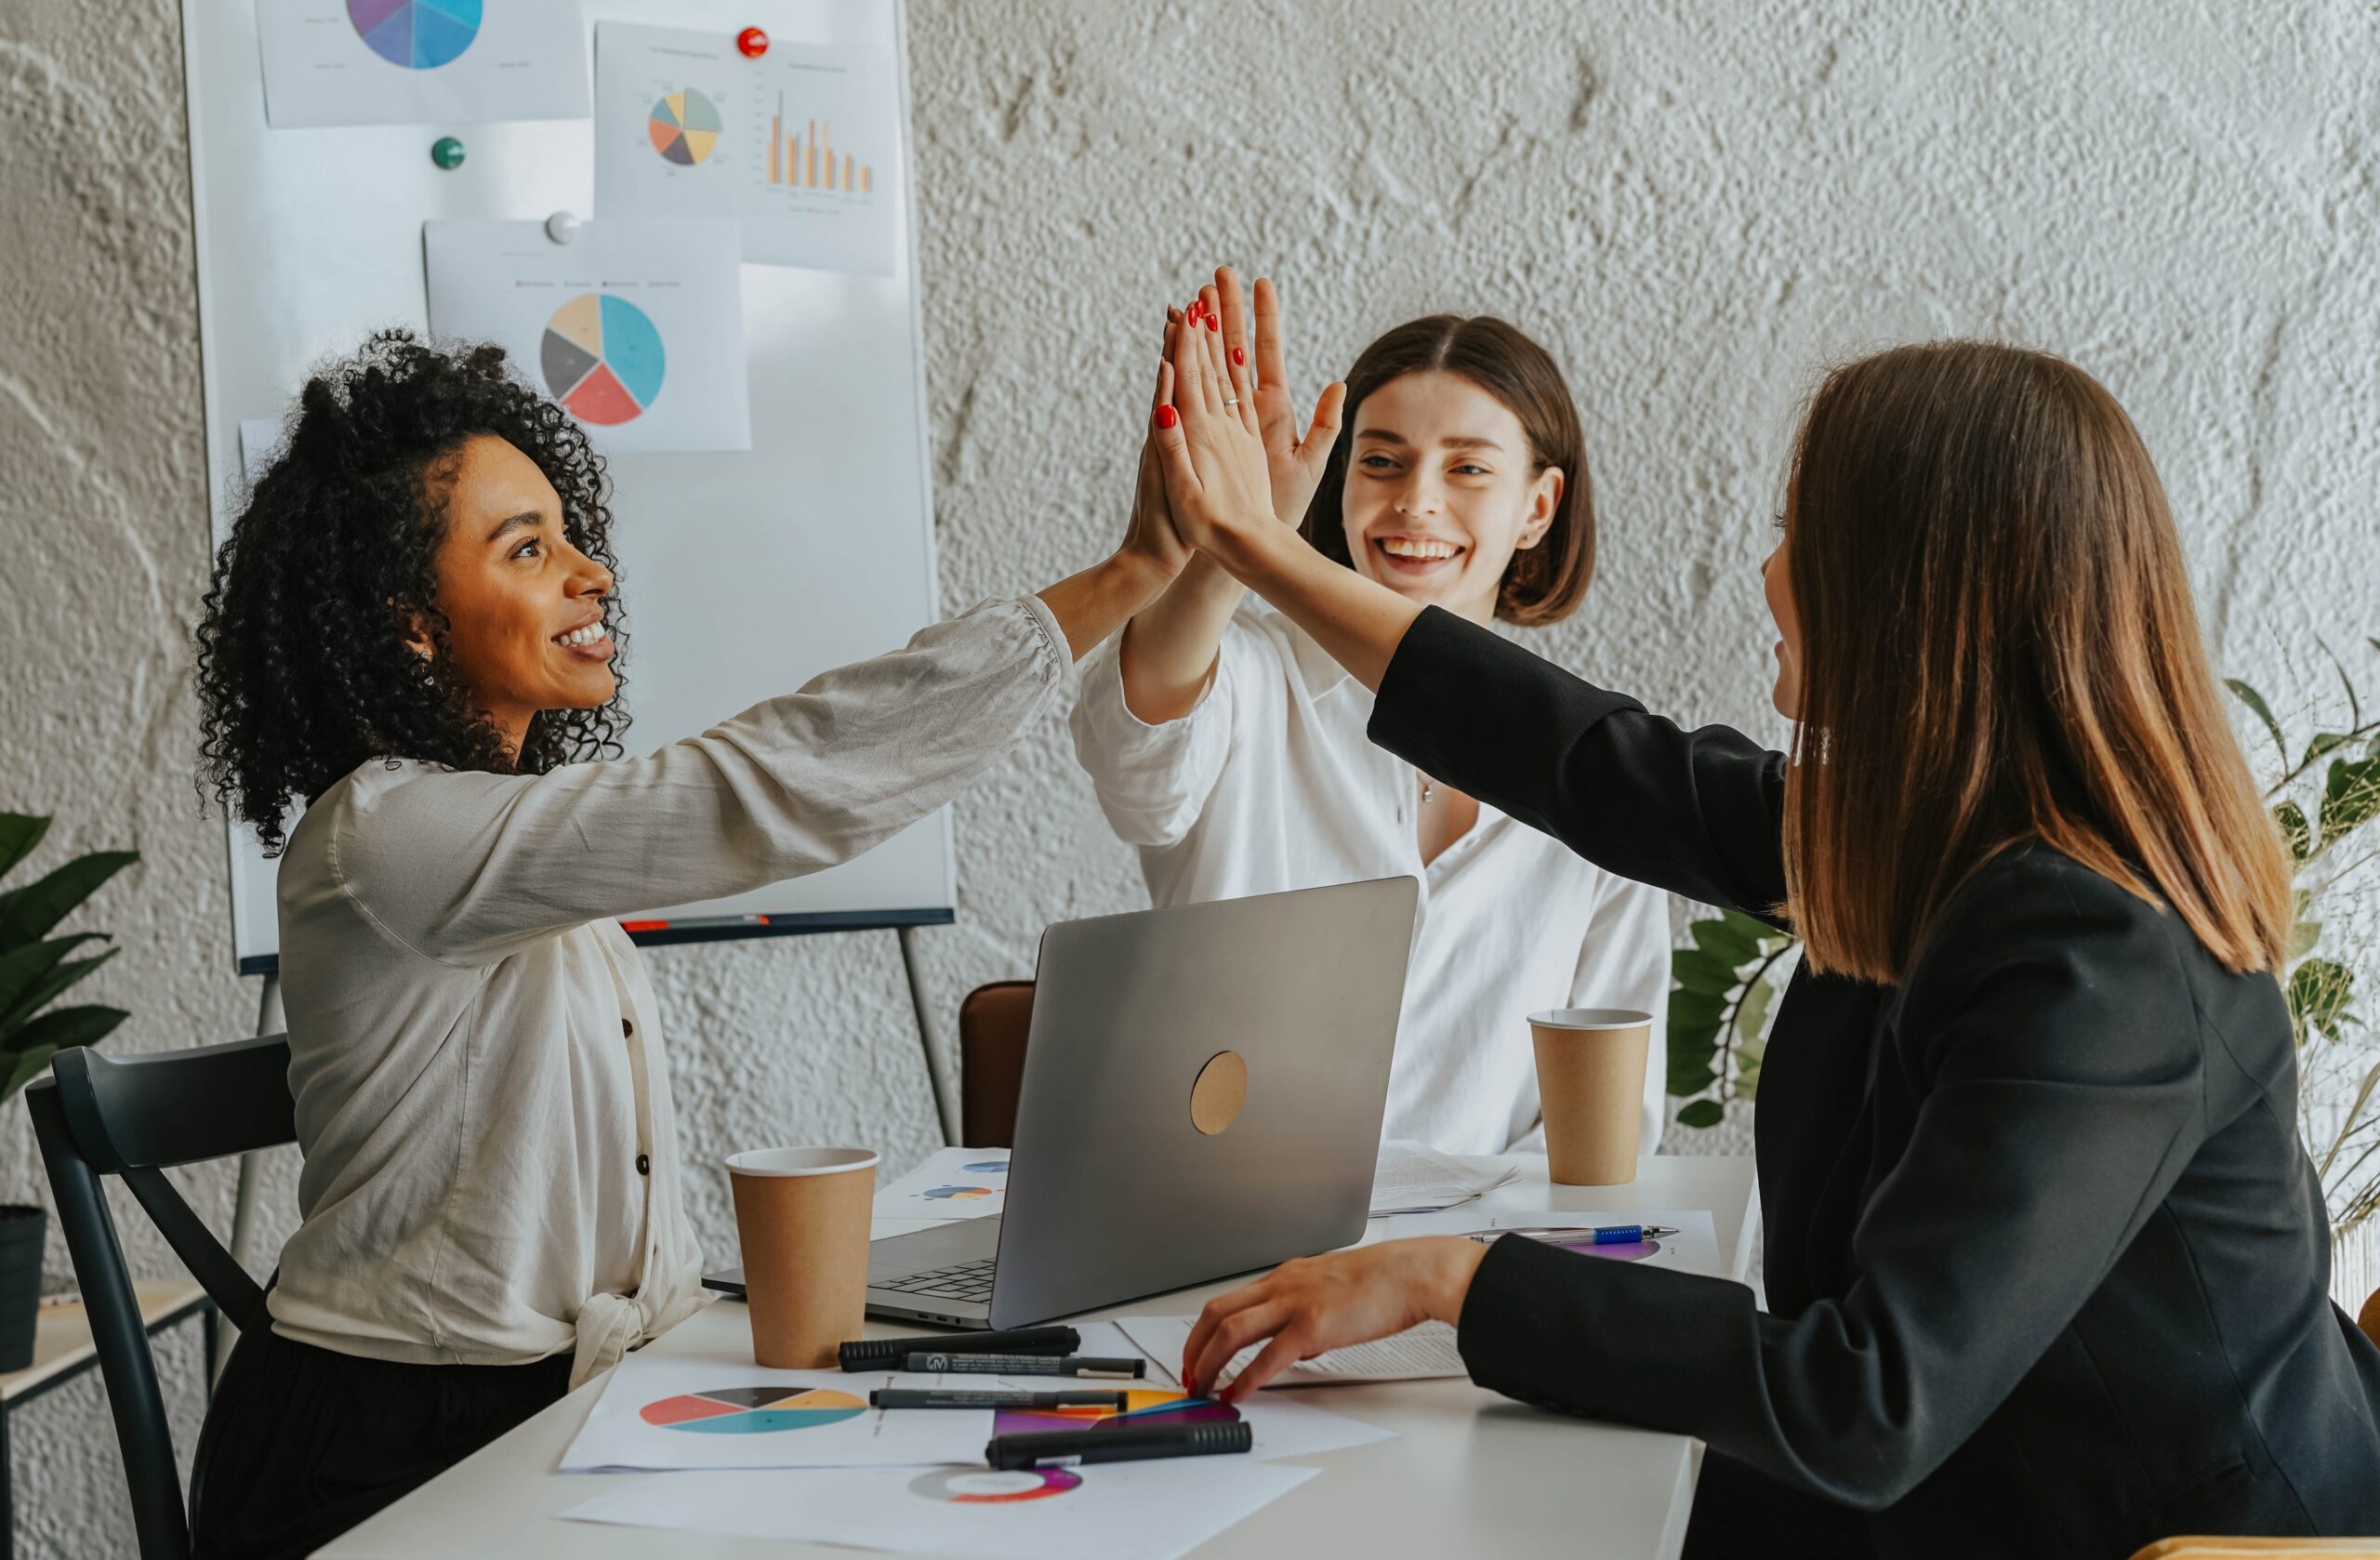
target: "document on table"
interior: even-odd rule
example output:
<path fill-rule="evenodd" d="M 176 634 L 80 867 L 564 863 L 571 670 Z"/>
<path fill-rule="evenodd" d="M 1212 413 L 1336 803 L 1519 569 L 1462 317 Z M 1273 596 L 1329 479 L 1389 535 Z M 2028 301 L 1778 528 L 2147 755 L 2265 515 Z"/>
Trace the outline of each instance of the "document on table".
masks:
<path fill-rule="evenodd" d="M 979 1387 L 985 1378 L 902 1372 L 777 1371 L 729 1357 L 652 1356 L 639 1352 L 624 1357 L 559 1466 L 564 1474 L 600 1471 L 907 1466 L 980 1461 L 994 1423 L 992 1410 L 901 1411 L 870 1408 L 867 1394 L 880 1387 Z"/>
<path fill-rule="evenodd" d="M 972 1560 L 1176 1560 L 1320 1472 L 1316 1469 L 1260 1461 L 1243 1455 L 1006 1472 L 972 1467 L 671 1474 L 649 1478 L 562 1513 L 573 1520 L 736 1537 L 827 1543 Z"/>
<path fill-rule="evenodd" d="M 939 1150 L 906 1174 L 877 1191 L 872 1210 L 876 1218 L 978 1218 L 1002 1212 L 1010 1157 L 1008 1149 L 976 1149 L 954 1147 Z"/>
<path fill-rule="evenodd" d="M 1690 1271 L 1721 1277 L 1728 1276 L 1719 1253 L 1712 1216 L 1708 1210 L 1637 1210 L 1550 1212 L 1500 1212 L 1483 1216 L 1479 1210 L 1460 1209 L 1399 1223 L 1397 1236 L 1466 1235 L 1491 1240 L 1505 1233 L 1524 1234 L 1593 1259 L 1636 1263 L 1648 1268 Z M 1578 1236 L 1577 1232 L 1629 1224 L 1667 1227 L 1677 1232 L 1639 1241 L 1600 1245 Z"/>
<path fill-rule="evenodd" d="M 1288 1387 L 1460 1377 L 1468 1375 L 1456 1346 L 1456 1329 L 1443 1322 L 1430 1322 L 1372 1342 L 1329 1351 L 1283 1371 L 1270 1385 Z M 1179 1382 L 1179 1365 L 1196 1318 L 1192 1316 L 1130 1316 L 1118 1318 L 1118 1325 L 1166 1379 Z M 1225 1369 L 1227 1381 L 1261 1352 L 1260 1343 L 1240 1351 Z"/>
<path fill-rule="evenodd" d="M 1514 1177 L 1518 1171 L 1510 1167 L 1482 1171 L 1472 1169 L 1415 1141 L 1389 1140 L 1381 1145 L 1371 1198 L 1370 1216 L 1436 1211 L 1474 1199 Z"/>

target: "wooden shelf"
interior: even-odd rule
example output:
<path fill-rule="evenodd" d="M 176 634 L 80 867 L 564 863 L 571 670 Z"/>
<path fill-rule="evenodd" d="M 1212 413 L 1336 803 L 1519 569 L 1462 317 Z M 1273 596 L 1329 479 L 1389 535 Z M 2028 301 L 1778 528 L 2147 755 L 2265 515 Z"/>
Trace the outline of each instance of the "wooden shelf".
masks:
<path fill-rule="evenodd" d="M 35 1391 L 60 1375 L 77 1369 L 96 1357 L 86 1305 L 79 1302 L 43 1305 L 37 1315 L 34 1362 L 24 1369 L 0 1376 L 0 1404 L 7 1404 Z M 203 1287 L 186 1278 L 137 1280 L 134 1285 L 145 1328 L 153 1329 L 165 1319 L 205 1301 Z"/>

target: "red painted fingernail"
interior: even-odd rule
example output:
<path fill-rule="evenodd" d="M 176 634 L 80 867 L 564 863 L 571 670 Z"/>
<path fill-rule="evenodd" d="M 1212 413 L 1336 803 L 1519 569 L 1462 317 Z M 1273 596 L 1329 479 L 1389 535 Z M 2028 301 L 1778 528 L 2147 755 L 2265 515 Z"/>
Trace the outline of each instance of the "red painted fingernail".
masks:
<path fill-rule="evenodd" d="M 1176 426 L 1178 416 L 1175 408 L 1170 404 L 1161 404 L 1156 410 L 1156 419 L 1158 427 L 1170 430 Z"/>
<path fill-rule="evenodd" d="M 1211 331 L 1220 331 L 1219 319 L 1213 314 L 1203 315 L 1203 320 L 1207 328 Z"/>
<path fill-rule="evenodd" d="M 1236 346 L 1231 349 L 1231 359 L 1235 365 L 1244 365 L 1247 358 L 1243 348 Z"/>

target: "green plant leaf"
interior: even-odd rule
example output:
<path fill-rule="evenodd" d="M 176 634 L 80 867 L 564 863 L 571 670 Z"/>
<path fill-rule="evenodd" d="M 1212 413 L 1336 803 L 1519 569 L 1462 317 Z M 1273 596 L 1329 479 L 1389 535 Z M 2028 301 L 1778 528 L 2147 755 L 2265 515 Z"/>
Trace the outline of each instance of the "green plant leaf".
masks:
<path fill-rule="evenodd" d="M 2291 959 L 2299 959 L 2311 953 L 2319 945 L 2322 926 L 2320 922 L 2302 921 L 2294 922 L 2290 930 L 2286 957 Z"/>
<path fill-rule="evenodd" d="M 40 939 L 115 873 L 140 859 L 136 852 L 101 852 L 84 855 L 67 863 L 30 885 L 0 895 L 0 952 Z"/>
<path fill-rule="evenodd" d="M 94 940 L 107 940 L 103 932 L 85 932 L 45 940 L 0 955 L 0 1035 L 5 1035 L 13 1019 L 33 1013 L 113 953 L 61 964 L 67 952 Z"/>
<path fill-rule="evenodd" d="M 1765 976 L 1751 984 L 1737 1010 L 1734 1027 L 1739 1055 L 1757 1058 L 1770 1009 L 1776 994 L 1774 986 Z"/>
<path fill-rule="evenodd" d="M 2352 998 L 2354 981 L 2351 971 L 2331 959 L 2309 958 L 2300 963 L 2292 974 L 2285 992 L 2289 1012 L 2301 1044 L 2307 1030 L 2319 1031 L 2334 1041 L 2339 1038 L 2339 1017 Z"/>
<path fill-rule="evenodd" d="M 64 1048 L 46 1044 L 30 1052 L 11 1053 L 0 1057 L 0 1066 L 6 1066 L 5 1082 L 0 1082 L 0 1101 L 5 1101 L 47 1068 L 58 1051 Z"/>
<path fill-rule="evenodd" d="M 2353 734 L 2333 733 L 2320 733 L 2310 741 L 2299 768 L 2309 768 L 2329 753 L 2352 742 L 2354 738 Z"/>
<path fill-rule="evenodd" d="M 2262 695 L 2250 685 L 2237 679 L 2225 679 L 2225 685 L 2237 698 L 2260 719 L 2273 738 L 2284 767 L 2288 761 L 2288 752 L 2285 735 Z"/>
<path fill-rule="evenodd" d="M 34 850 L 48 829 L 52 819 L 48 817 L 5 812 L 0 812 L 0 877 L 4 877 Z"/>
<path fill-rule="evenodd" d="M 128 1016 L 124 1011 L 99 1006 L 80 1006 L 56 1009 L 36 1017 L 14 1031 L 8 1051 L 0 1052 L 0 1056 L 27 1053 L 45 1047 L 52 1051 L 67 1047 L 95 1045 Z"/>
<path fill-rule="evenodd" d="M 2313 849 L 2312 829 L 2301 807 L 2294 800 L 2281 802 L 2271 813 L 2280 828 L 2293 862 L 2303 863 L 2310 857 Z"/>
<path fill-rule="evenodd" d="M 1707 1090 L 1717 1078 L 1718 1033 L 1722 1018 L 1722 1004 L 1715 998 L 1699 998 L 1689 993 L 1675 992 L 1670 999 L 1665 1049 L 1665 1091 L 1673 1096 L 1688 1097 Z"/>
<path fill-rule="evenodd" d="M 1739 970 L 1756 959 L 1760 951 L 1758 937 L 1724 919 L 1692 921 L 1687 930 L 1696 947 L 1726 964 L 1732 970 Z"/>
<path fill-rule="evenodd" d="M 1678 985 L 1686 991 L 1724 998 L 1740 983 L 1734 966 L 1717 956 L 1699 948 L 1686 948 L 1673 951 L 1673 974 Z"/>
<path fill-rule="evenodd" d="M 2380 758 L 2357 760 L 2334 760 L 2326 778 L 2325 794 L 2320 805 L 2320 845 L 2327 846 L 2380 814 Z"/>
<path fill-rule="evenodd" d="M 1679 1111 L 1675 1119 L 1681 1124 L 1691 1128 L 1705 1129 L 1717 1125 L 1724 1117 L 1724 1107 L 1717 1102 L 1710 1100 L 1699 1100 L 1689 1104 Z"/>

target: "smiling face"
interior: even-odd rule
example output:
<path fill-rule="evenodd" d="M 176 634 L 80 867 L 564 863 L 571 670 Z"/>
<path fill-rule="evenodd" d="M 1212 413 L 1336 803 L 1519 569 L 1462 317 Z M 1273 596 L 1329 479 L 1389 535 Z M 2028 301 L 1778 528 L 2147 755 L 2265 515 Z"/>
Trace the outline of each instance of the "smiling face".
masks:
<path fill-rule="evenodd" d="M 1349 556 L 1357 571 L 1412 600 L 1435 605 L 1484 625 L 1494 615 L 1501 583 L 1514 553 L 1539 545 L 1557 512 L 1566 475 L 1557 469 L 1536 469 L 1536 457 L 1519 418 L 1496 397 L 1465 377 L 1433 369 L 1395 377 L 1365 398 L 1349 418 L 1354 429 L 1341 512 Z"/>
<path fill-rule="evenodd" d="M 613 575 L 573 545 L 565 533 L 561 499 L 538 466 L 504 438 L 472 434 L 432 474 L 433 496 L 443 503 L 446 529 L 438 545 L 434 568 L 437 605 L 447 620 L 447 669 L 517 750 L 533 717 L 542 709 L 599 707 L 615 697 L 614 643 L 602 627 L 605 599 L 614 588 Z M 431 649 L 426 634 L 412 640 L 416 654 Z"/>

